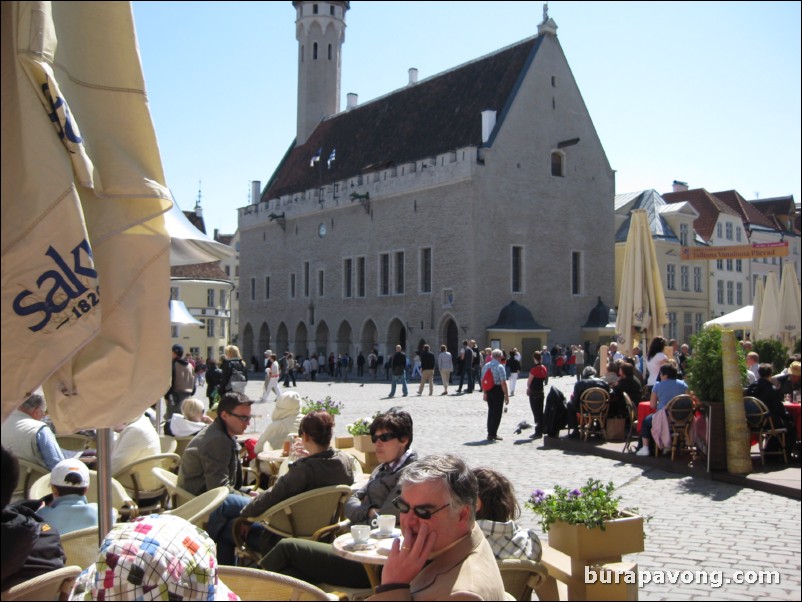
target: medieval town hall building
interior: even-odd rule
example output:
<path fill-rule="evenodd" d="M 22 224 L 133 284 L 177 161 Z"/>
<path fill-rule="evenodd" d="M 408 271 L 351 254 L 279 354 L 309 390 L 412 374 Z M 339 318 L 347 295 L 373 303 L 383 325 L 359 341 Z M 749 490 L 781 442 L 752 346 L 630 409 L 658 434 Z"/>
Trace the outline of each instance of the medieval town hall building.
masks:
<path fill-rule="evenodd" d="M 346 110 L 339 110 L 341 54 L 349 2 L 295 1 L 299 67 L 297 137 L 254 204 L 239 209 L 240 257 L 240 344 L 245 358 L 269 348 L 298 354 L 391 352 L 398 342 L 411 351 L 428 342 L 435 349 L 444 342 L 453 353 L 464 338 L 475 338 L 480 345 L 518 346 L 527 358 L 541 344 L 578 343 L 587 338 L 583 328 L 599 299 L 614 306 L 614 175 L 556 35 L 557 25 L 546 16 L 533 37 L 419 82 L 413 69 L 408 86 L 361 105 L 350 94 Z"/>

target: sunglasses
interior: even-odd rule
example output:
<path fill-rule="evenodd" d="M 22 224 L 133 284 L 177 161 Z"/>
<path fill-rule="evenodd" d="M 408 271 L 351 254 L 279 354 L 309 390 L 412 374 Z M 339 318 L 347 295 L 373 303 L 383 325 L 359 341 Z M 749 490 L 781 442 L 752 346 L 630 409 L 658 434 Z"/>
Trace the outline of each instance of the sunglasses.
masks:
<path fill-rule="evenodd" d="M 244 423 L 250 422 L 252 418 L 252 416 L 248 415 L 242 415 L 231 412 L 228 412 L 230 415 L 240 420 Z"/>
<path fill-rule="evenodd" d="M 399 497 L 397 497 L 392 502 L 394 506 L 398 509 L 401 514 L 406 514 L 411 510 L 420 520 L 429 520 L 433 515 L 451 505 L 448 503 L 438 508 L 431 510 L 420 507 L 412 507 Z"/>
<path fill-rule="evenodd" d="M 380 435 L 371 434 L 371 440 L 374 444 L 378 441 L 387 442 L 394 439 L 396 439 L 399 437 L 395 434 L 387 432 Z"/>

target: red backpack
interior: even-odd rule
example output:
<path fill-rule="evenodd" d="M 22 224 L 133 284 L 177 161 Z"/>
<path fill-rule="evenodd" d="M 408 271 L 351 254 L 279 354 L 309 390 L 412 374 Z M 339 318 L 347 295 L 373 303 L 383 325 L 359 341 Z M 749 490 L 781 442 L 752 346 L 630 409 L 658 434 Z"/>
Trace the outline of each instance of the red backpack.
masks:
<path fill-rule="evenodd" d="M 481 384 L 482 390 L 486 392 L 491 390 L 495 385 L 494 377 L 492 372 L 492 368 L 488 366 L 488 368 L 483 375 L 481 380 Z"/>

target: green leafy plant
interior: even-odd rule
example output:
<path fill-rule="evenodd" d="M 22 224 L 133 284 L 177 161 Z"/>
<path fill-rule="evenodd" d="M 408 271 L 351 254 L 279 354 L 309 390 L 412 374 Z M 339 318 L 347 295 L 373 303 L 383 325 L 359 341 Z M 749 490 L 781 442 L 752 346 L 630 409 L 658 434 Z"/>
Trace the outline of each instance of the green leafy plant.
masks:
<path fill-rule="evenodd" d="M 760 363 L 768 363 L 772 364 L 775 374 L 781 372 L 785 367 L 785 363 L 788 356 L 788 351 L 781 341 L 770 339 L 764 339 L 753 342 L 753 351 L 759 354 Z"/>
<path fill-rule="evenodd" d="M 327 396 L 325 399 L 317 401 L 311 400 L 310 398 L 304 397 L 301 409 L 301 413 L 305 415 L 313 411 L 321 410 L 333 415 L 339 415 L 344 407 L 344 403 L 333 401 L 331 397 Z"/>
<path fill-rule="evenodd" d="M 347 432 L 353 436 L 370 435 L 370 426 L 375 418 L 380 413 L 378 412 L 371 417 L 359 418 L 354 422 L 346 426 Z"/>
<path fill-rule="evenodd" d="M 723 402 L 724 398 L 723 371 L 721 336 L 722 329 L 716 325 L 704 329 L 691 338 L 692 354 L 688 361 L 685 376 L 685 380 L 693 394 L 702 402 Z M 746 385 L 746 373 L 745 356 L 740 345 L 737 349 L 739 370 L 741 377 L 742 384 Z"/>
<path fill-rule="evenodd" d="M 544 532 L 548 532 L 552 524 L 558 520 L 570 524 L 583 524 L 589 529 L 597 527 L 605 531 L 604 522 L 613 519 L 621 517 L 622 510 L 618 508 L 621 498 L 613 495 L 615 485 L 611 482 L 604 486 L 600 480 L 588 479 L 587 483 L 578 489 L 568 489 L 557 485 L 551 494 L 537 488 L 531 495 L 525 506 L 540 516 L 540 523 Z M 625 509 L 633 513 L 638 513 L 638 508 Z"/>

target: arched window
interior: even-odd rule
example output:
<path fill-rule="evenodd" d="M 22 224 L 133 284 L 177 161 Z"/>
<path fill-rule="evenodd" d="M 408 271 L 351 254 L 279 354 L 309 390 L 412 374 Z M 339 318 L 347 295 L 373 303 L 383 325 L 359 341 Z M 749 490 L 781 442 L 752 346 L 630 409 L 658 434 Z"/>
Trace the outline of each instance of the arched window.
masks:
<path fill-rule="evenodd" d="M 556 150 L 551 153 L 551 176 L 564 177 L 564 155 Z"/>

